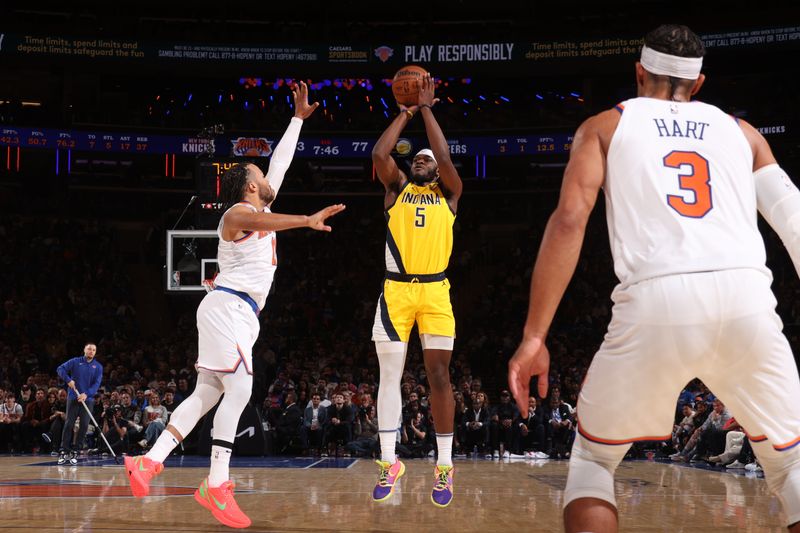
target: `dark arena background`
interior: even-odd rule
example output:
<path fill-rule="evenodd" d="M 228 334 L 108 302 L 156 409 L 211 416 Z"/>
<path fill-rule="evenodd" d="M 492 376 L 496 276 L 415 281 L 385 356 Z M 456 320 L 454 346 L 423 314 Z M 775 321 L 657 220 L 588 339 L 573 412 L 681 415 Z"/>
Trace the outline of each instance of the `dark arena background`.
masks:
<path fill-rule="evenodd" d="M 589 225 L 578 268 L 550 330 L 550 387 L 560 389 L 560 397 L 537 399 L 545 417 L 540 433 L 507 402 L 507 364 L 521 338 L 532 267 L 548 217 L 555 207 L 574 132 L 584 119 L 636 95 L 634 69 L 644 34 L 664 22 L 688 24 L 707 46 L 703 70 L 708 78 L 698 98 L 752 124 L 764 135 L 789 177 L 800 176 L 800 98 L 794 78 L 800 46 L 800 9 L 787 2 L 726 2 L 695 9 L 669 1 L 599 2 L 589 6 L 547 2 L 444 2 L 382 4 L 348 0 L 325 3 L 248 3 L 4 2 L 0 5 L 0 274 L 0 391 L 8 411 L 20 404 L 23 417 L 3 416 L 0 430 L 0 531 L 217 531 L 225 529 L 190 498 L 209 467 L 211 415 L 207 415 L 167 460 L 147 499 L 133 499 L 125 474 L 100 435 L 116 404 L 129 431 L 112 446 L 116 455 L 137 455 L 154 445 L 145 406 L 157 395 L 169 413 L 194 390 L 198 338 L 194 313 L 216 268 L 216 228 L 220 217 L 219 178 L 226 169 L 248 159 L 266 167 L 293 113 L 291 87 L 302 79 L 319 107 L 306 122 L 274 210 L 307 215 L 331 203 L 345 203 L 348 209 L 330 220 L 331 234 L 297 228 L 278 236 L 279 264 L 253 351 L 254 390 L 240 422 L 231 465 L 239 506 L 253 519 L 252 531 L 557 531 L 563 529 L 562 505 L 579 388 L 609 323 L 614 276 L 601 194 Z M 434 110 L 463 183 L 448 274 L 458 331 L 450 370 L 456 398 L 455 499 L 446 510 L 428 503 L 435 446 L 421 346 L 413 333 L 402 382 L 404 429 L 420 414 L 428 436 L 397 447 L 409 470 L 390 502 L 370 501 L 379 449 L 373 425 L 379 373 L 371 330 L 385 269 L 383 191 L 370 158 L 376 140 L 399 111 L 390 90 L 393 73 L 412 63 L 432 72 L 439 101 Z M 636 443 L 616 473 L 621 529 L 627 531 L 781 531 L 785 516 L 756 463 L 672 461 L 676 443 L 668 440 Z M 95 343 L 103 374 L 86 440 L 75 461 L 58 464 L 66 387 L 57 366 L 83 353 L 85 343 Z M 780 315 L 794 353 L 800 351 L 800 282 L 780 238 L 760 219 Z M 342 391 L 351 416 L 346 437 L 319 444 L 306 438 L 299 418 L 287 423 L 289 392 L 303 411 L 315 393 L 325 400 Z M 408 170 L 413 154 L 428 145 L 422 120 L 415 117 L 393 153 L 401 169 Z M 675 399 L 677 425 L 683 404 L 712 406 L 714 391 L 694 380 Z M 475 403 L 485 399 L 491 428 L 478 441 L 466 428 Z M 565 432 L 546 422 L 553 405 L 566 405 L 570 420 Z"/>

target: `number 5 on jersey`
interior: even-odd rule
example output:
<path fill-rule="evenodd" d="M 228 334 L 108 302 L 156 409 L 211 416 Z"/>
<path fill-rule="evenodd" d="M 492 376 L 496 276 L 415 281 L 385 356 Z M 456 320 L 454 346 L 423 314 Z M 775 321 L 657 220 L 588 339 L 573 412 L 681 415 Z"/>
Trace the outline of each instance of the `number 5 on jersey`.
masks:
<path fill-rule="evenodd" d="M 680 170 L 687 165 L 691 171 L 687 174 L 678 172 L 679 189 L 694 192 L 694 202 L 689 202 L 684 196 L 674 195 L 667 195 L 667 204 L 682 216 L 693 218 L 703 218 L 713 207 L 711 192 L 709 165 L 708 161 L 696 152 L 682 151 L 673 151 L 663 158 L 664 166 Z"/>
<path fill-rule="evenodd" d="M 425 207 L 416 207 L 415 227 L 425 227 Z"/>

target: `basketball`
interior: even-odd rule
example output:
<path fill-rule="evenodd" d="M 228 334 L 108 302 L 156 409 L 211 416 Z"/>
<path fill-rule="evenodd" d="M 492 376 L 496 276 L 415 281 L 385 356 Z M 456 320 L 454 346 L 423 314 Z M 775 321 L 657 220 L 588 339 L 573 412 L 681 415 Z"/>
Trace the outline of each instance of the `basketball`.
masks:
<path fill-rule="evenodd" d="M 400 69 L 394 76 L 391 87 L 394 96 L 399 105 L 410 106 L 418 104 L 418 95 L 420 86 L 423 76 L 427 74 L 427 71 L 421 67 L 414 65 L 409 65 Z"/>

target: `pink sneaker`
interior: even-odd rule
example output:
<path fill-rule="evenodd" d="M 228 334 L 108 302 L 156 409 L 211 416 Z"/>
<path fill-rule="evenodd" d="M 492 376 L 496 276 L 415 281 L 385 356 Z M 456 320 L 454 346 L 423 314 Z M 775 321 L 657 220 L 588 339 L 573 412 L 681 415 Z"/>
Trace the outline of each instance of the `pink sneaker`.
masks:
<path fill-rule="evenodd" d="M 149 495 L 149 483 L 152 478 L 160 474 L 164 469 L 163 464 L 154 461 L 144 456 L 137 456 L 133 457 L 127 456 L 124 459 L 126 473 L 129 479 L 131 489 L 134 497 L 140 498 Z"/>
<path fill-rule="evenodd" d="M 405 466 L 399 459 L 393 464 L 378 460 L 376 462 L 380 468 L 379 479 L 373 490 L 372 497 L 374 501 L 384 501 L 391 497 L 394 491 L 395 485 L 397 481 L 405 472 Z"/>
<path fill-rule="evenodd" d="M 194 499 L 203 506 L 208 509 L 217 520 L 228 527 L 237 528 L 245 528 L 251 526 L 251 521 L 241 510 L 235 501 L 233 493 L 234 484 L 231 480 L 224 482 L 220 487 L 208 487 L 208 478 L 205 478 L 194 494 Z"/>

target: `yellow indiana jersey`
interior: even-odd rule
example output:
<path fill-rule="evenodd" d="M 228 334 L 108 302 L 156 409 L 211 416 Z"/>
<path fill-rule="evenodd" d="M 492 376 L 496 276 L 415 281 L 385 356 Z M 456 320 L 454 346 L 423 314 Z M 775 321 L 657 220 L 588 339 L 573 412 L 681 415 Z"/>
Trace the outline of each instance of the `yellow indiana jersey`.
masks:
<path fill-rule="evenodd" d="M 401 190 L 395 203 L 386 210 L 387 226 L 386 250 L 385 254 L 387 271 L 405 274 L 433 274 L 445 271 L 452 251 L 453 233 L 452 229 L 455 217 L 437 182 L 420 186 L 408 181 Z"/>

